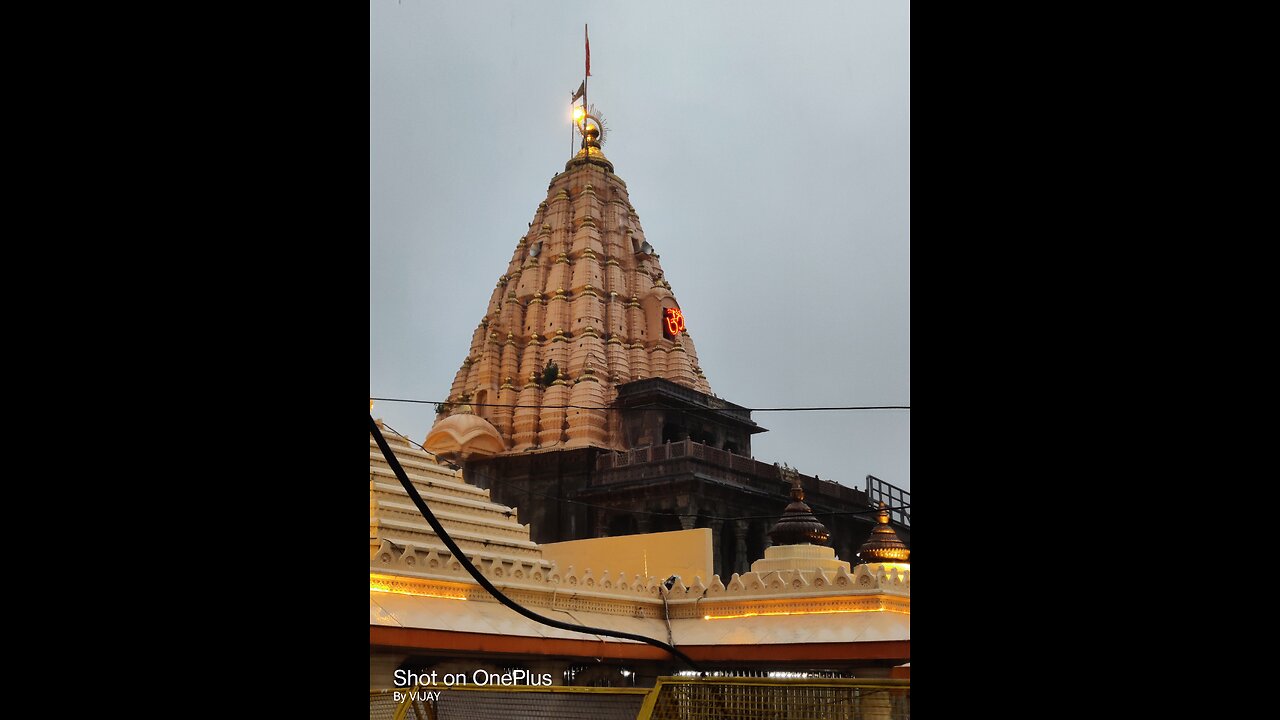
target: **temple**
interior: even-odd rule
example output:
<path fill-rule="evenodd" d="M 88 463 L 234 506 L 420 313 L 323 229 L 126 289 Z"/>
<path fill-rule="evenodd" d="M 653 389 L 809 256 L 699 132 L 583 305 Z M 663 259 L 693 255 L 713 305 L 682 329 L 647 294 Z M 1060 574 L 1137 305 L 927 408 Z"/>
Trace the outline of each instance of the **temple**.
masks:
<path fill-rule="evenodd" d="M 744 571 L 771 546 L 770 521 L 794 484 L 801 486 L 815 514 L 831 518 L 829 545 L 850 558 L 874 530 L 870 476 L 867 491 L 796 472 L 788 466 L 757 461 L 752 455 L 751 436 L 767 431 L 752 419 L 750 410 L 714 395 L 690 334 L 697 320 L 685 316 L 613 164 L 603 155 L 604 126 L 589 114 L 581 126 L 582 148 L 554 178 L 498 281 L 424 446 L 438 457 L 462 465 L 468 482 L 492 492 L 494 501 L 518 508 L 530 524 L 530 541 L 542 543 L 706 528 L 711 531 L 712 572 L 723 575 Z M 894 514 L 898 532 L 909 540 L 909 511 Z"/>
<path fill-rule="evenodd" d="M 751 437 L 763 431 L 748 409 L 713 394 L 689 332 L 695 321 L 684 315 L 619 177 L 603 153 L 604 125 L 590 113 L 581 125 L 582 148 L 554 178 L 498 282 L 435 422 L 421 446 L 373 421 L 370 435 L 370 717 L 554 717 L 598 720 L 673 717 L 825 717 L 909 718 L 910 600 L 907 494 L 880 481 L 861 490 L 753 459 Z M 582 629 L 573 631 L 537 622 L 498 602 L 479 577 L 525 609 Z M 464 566 L 416 506 L 406 486 L 415 489 L 475 572 Z M 606 628 L 665 641 L 698 666 L 696 671 L 662 647 L 589 632 Z M 898 507 L 873 507 L 872 498 L 890 497 Z M 523 679 L 494 688 L 492 678 Z M 405 470 L 398 477 L 387 455 Z"/>

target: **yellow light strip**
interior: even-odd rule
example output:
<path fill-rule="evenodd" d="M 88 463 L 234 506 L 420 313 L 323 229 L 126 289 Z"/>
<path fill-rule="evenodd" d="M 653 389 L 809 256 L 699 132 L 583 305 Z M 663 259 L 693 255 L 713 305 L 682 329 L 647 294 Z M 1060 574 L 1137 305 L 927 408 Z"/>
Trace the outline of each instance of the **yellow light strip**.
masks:
<path fill-rule="evenodd" d="M 382 592 L 401 595 L 442 599 L 467 600 L 465 592 L 461 591 L 454 593 L 447 594 L 424 592 L 415 592 L 391 587 L 390 583 L 377 581 L 371 575 L 370 582 L 370 591 Z"/>
<path fill-rule="evenodd" d="M 887 608 L 875 608 L 873 609 L 847 609 L 791 612 L 787 611 L 771 612 L 750 612 L 741 614 L 725 615 L 704 615 L 704 620 L 723 619 L 731 619 L 764 616 L 822 615 L 829 614 L 861 613 L 876 612 L 886 612 Z"/>

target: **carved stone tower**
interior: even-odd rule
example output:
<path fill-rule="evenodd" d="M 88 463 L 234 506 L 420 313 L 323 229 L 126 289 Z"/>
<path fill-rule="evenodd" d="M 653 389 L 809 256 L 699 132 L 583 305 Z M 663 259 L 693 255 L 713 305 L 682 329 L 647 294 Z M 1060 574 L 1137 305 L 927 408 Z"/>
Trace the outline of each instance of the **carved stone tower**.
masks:
<path fill-rule="evenodd" d="M 551 182 L 545 199 L 535 210 L 528 232 L 518 240 L 509 264 L 497 281 L 488 308 L 472 336 L 470 347 L 450 388 L 448 401 L 427 438 L 426 446 L 445 457 L 470 458 L 490 454 L 497 438 L 503 447 L 497 454 L 518 454 L 533 450 L 584 447 L 624 449 L 620 422 L 602 409 L 616 401 L 618 385 L 649 378 L 663 378 L 704 394 L 711 393 L 682 312 L 621 180 L 601 151 L 598 127 L 588 124 L 580 151 Z"/>
<path fill-rule="evenodd" d="M 587 115 L 580 150 L 552 180 L 496 286 L 424 446 L 444 459 L 462 463 L 467 481 L 492 491 L 493 500 L 519 509 L 534 542 L 546 543 L 591 537 L 710 527 L 717 574 L 745 572 L 752 561 L 765 556 L 771 542 L 768 532 L 788 493 L 800 498 L 784 524 L 812 520 L 804 545 L 785 552 L 804 555 L 807 562 L 852 555 L 872 530 L 870 519 L 855 514 L 868 508 L 867 495 L 858 489 L 794 473 L 752 458 L 751 435 L 766 431 L 752 420 L 750 410 L 713 395 L 688 329 L 697 319 L 686 319 L 628 197 L 627 187 L 601 149 L 604 129 L 596 116 Z M 826 529 L 813 516 L 825 513 L 843 518 Z M 772 540 L 781 545 L 799 542 L 785 533 Z M 821 535 L 828 547 L 807 545 Z"/>

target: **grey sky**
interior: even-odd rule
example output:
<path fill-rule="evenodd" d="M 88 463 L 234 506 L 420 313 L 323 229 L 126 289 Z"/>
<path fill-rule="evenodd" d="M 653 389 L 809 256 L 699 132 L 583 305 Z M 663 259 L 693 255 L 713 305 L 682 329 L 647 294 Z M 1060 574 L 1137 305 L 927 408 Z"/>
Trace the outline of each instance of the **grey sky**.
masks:
<path fill-rule="evenodd" d="M 910 405 L 910 125 L 909 4 L 896 2 L 437 2 L 373 0 L 370 19 L 370 395 L 436 400 L 445 398 L 493 289 L 554 176 L 570 156 L 569 97 L 583 79 L 583 23 L 590 23 L 592 59 L 589 99 L 604 115 L 609 132 L 604 149 L 628 193 L 683 310 L 713 392 L 747 407 L 838 405 Z M 768 431 L 753 440 L 754 457 L 860 488 L 867 473 L 910 489 L 910 410 L 754 414 Z M 432 406 L 377 403 L 374 414 L 421 443 L 435 416 Z"/>

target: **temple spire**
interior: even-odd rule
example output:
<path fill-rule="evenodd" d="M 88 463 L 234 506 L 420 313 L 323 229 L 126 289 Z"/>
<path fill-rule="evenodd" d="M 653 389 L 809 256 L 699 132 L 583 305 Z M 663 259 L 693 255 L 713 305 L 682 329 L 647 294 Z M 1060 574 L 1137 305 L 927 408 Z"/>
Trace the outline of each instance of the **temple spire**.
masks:
<path fill-rule="evenodd" d="M 612 409 L 621 386 L 656 377 L 709 396 L 711 389 L 688 330 L 700 321 L 682 311 L 653 244 L 648 240 L 625 184 L 601 150 L 609 131 L 603 117 L 594 107 L 574 106 L 582 138 L 581 149 L 549 183 L 546 194 L 515 241 L 512 256 L 495 269 L 496 281 L 469 344 L 425 444 L 431 452 L 471 457 L 586 447 L 620 450 L 634 442 Z M 550 361 L 558 370 L 553 377 L 542 376 Z"/>
<path fill-rule="evenodd" d="M 857 556 L 865 563 L 907 563 L 911 551 L 906 547 L 890 524 L 888 508 L 882 500 L 879 505 L 878 523 L 867 540 L 861 547 Z"/>
<path fill-rule="evenodd" d="M 801 485 L 799 475 L 794 469 L 784 466 L 779 472 L 791 482 L 790 498 L 792 502 L 786 507 L 782 516 L 768 534 L 775 545 L 795 545 L 802 544 L 825 545 L 829 538 L 829 531 L 813 514 L 810 508 L 804 501 L 804 491 Z"/>

